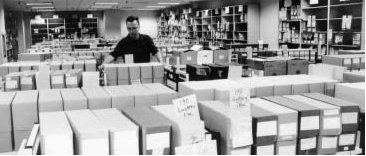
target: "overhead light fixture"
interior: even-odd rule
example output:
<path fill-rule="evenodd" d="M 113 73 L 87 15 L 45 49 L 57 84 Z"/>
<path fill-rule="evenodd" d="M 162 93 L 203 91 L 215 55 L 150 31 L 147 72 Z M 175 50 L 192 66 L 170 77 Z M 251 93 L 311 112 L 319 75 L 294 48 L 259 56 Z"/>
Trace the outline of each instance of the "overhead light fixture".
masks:
<path fill-rule="evenodd" d="M 164 8 L 166 6 L 145 6 L 148 8 Z"/>
<path fill-rule="evenodd" d="M 56 10 L 54 9 L 47 9 L 43 10 L 34 10 L 37 12 L 52 12 Z"/>
<path fill-rule="evenodd" d="M 114 2 L 96 2 L 95 5 L 117 5 L 120 3 Z"/>
<path fill-rule="evenodd" d="M 156 4 L 163 5 L 178 5 L 181 3 L 177 2 L 160 2 Z"/>
<path fill-rule="evenodd" d="M 32 7 L 32 9 L 54 9 L 54 6 L 38 6 L 36 7 Z"/>
<path fill-rule="evenodd" d="M 143 11 L 148 11 L 155 10 L 157 9 L 137 9 Z"/>
<path fill-rule="evenodd" d="M 38 6 L 49 5 L 53 5 L 53 3 L 49 2 L 42 2 L 38 3 L 26 3 L 27 6 Z"/>
<path fill-rule="evenodd" d="M 109 9 L 113 7 L 109 5 L 93 5 L 95 6 L 91 6 L 91 8 L 98 9 Z"/>

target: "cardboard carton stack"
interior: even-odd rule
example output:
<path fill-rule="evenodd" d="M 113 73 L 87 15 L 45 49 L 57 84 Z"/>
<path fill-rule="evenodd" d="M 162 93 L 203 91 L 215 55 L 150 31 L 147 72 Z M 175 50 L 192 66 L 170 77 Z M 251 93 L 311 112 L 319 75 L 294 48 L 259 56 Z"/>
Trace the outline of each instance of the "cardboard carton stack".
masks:
<path fill-rule="evenodd" d="M 147 88 L 153 92 L 154 92 L 157 97 L 157 105 L 162 105 L 171 104 L 173 99 L 179 98 L 178 97 L 178 93 L 167 87 L 160 83 L 155 83 L 151 84 L 144 84 L 143 86 Z"/>
<path fill-rule="evenodd" d="M 86 98 L 87 98 L 88 106 L 87 108 L 93 110 L 98 109 L 102 109 L 111 108 L 112 102 L 111 96 L 101 87 L 84 87 L 80 90 L 82 90 Z"/>
<path fill-rule="evenodd" d="M 14 139 L 13 141 L 12 134 L 13 129 L 12 126 L 12 110 L 11 105 L 15 96 L 16 96 L 16 92 L 0 92 L 0 115 L 1 113 L 0 122 L 0 136 L 1 140 L 0 145 L 0 153 L 9 152 L 11 152 L 13 149 L 13 145 Z"/>
<path fill-rule="evenodd" d="M 65 111 L 74 110 L 87 109 L 88 103 L 87 99 L 84 94 L 82 90 L 79 88 L 72 88 L 68 89 L 62 89 L 60 90 L 62 97 L 63 103 L 63 107 Z"/>
<path fill-rule="evenodd" d="M 56 89 L 52 89 L 54 90 L 41 90 L 39 91 L 38 104 L 38 108 L 39 112 L 46 112 L 63 111 L 64 109 L 63 102 L 60 90 Z"/>
<path fill-rule="evenodd" d="M 134 96 L 134 107 L 136 108 L 143 107 L 147 107 L 157 105 L 158 100 L 156 99 L 158 98 L 153 91 L 150 90 L 142 85 L 129 85 L 122 88 L 126 89 L 129 92 Z"/>
<path fill-rule="evenodd" d="M 115 108 L 120 111 L 126 108 L 134 108 L 135 106 L 135 99 L 134 95 L 127 90 L 122 86 L 109 86 L 103 88 L 108 92 L 112 99 L 112 108 Z"/>

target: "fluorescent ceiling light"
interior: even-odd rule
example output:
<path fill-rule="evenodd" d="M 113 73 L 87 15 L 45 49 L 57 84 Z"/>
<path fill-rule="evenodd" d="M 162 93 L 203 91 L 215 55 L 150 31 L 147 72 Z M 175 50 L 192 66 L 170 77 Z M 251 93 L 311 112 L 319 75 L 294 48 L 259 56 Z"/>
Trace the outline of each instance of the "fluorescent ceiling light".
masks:
<path fill-rule="evenodd" d="M 48 2 L 42 2 L 38 3 L 26 3 L 27 6 L 34 6 L 47 5 L 51 5 L 54 3 Z"/>
<path fill-rule="evenodd" d="M 166 6 L 145 6 L 148 8 L 164 8 Z"/>
<path fill-rule="evenodd" d="M 54 6 L 38 6 L 36 7 L 32 7 L 32 9 L 54 9 Z"/>
<path fill-rule="evenodd" d="M 44 10 L 36 10 L 34 11 L 41 12 L 52 12 L 56 10 L 54 9 L 46 9 Z"/>
<path fill-rule="evenodd" d="M 95 5 L 117 5 L 120 3 L 114 2 L 96 2 Z"/>
<path fill-rule="evenodd" d="M 160 2 L 156 4 L 163 5 L 177 5 L 181 3 L 175 2 Z"/>
<path fill-rule="evenodd" d="M 102 8 L 100 9 L 112 8 L 112 6 L 104 5 L 95 5 L 90 8 Z"/>

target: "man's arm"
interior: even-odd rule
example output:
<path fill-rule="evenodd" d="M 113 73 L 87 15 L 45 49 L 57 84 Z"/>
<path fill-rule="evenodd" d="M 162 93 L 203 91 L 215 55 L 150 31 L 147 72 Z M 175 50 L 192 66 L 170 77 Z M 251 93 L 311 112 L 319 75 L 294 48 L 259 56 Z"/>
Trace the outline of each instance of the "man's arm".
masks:
<path fill-rule="evenodd" d="M 157 56 L 157 60 L 161 63 L 163 63 L 163 59 L 162 54 L 159 50 L 155 55 L 156 58 Z"/>

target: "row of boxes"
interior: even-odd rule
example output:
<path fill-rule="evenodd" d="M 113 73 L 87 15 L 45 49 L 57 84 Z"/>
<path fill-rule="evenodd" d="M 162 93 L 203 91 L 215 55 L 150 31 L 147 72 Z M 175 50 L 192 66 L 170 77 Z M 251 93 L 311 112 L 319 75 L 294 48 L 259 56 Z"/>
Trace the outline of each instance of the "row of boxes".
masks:
<path fill-rule="evenodd" d="M 193 51 L 181 52 L 173 53 L 173 56 L 168 57 L 170 61 L 166 61 L 171 65 L 175 65 L 182 64 L 180 65 L 193 64 L 200 64 L 198 65 L 204 64 L 223 63 L 229 63 L 229 58 L 230 54 L 229 50 L 203 50 L 199 51 Z"/>
<path fill-rule="evenodd" d="M 309 64 L 307 60 L 299 59 L 295 59 L 291 57 L 272 57 L 270 58 L 253 58 L 248 60 L 248 64 L 251 68 L 264 71 L 264 76 L 289 75 L 304 74 L 308 74 L 308 68 Z"/>
<path fill-rule="evenodd" d="M 322 57 L 322 63 L 327 64 L 335 65 L 338 66 L 347 67 L 348 70 L 357 69 L 364 69 L 365 67 L 365 55 L 363 54 L 356 54 L 352 55 L 326 55 Z"/>
<path fill-rule="evenodd" d="M 0 128 L 1 138 L 8 138 L 1 141 L 5 145 L 0 147 L 1 148 L 0 152 L 8 152 L 12 150 L 12 145 L 11 132 L 14 131 L 14 141 L 15 149 L 18 149 L 21 142 L 30 133 L 34 123 L 38 123 L 38 112 L 70 111 L 71 110 L 90 109 L 94 110 L 99 109 L 115 108 L 118 110 L 149 107 L 155 105 L 163 105 L 170 104 L 172 100 L 177 98 L 178 94 L 174 91 L 159 83 L 154 84 L 123 86 L 119 86 L 88 88 L 55 89 L 43 90 L 36 90 L 12 92 L 4 92 L 0 93 L 0 102 L 1 122 Z"/>
<path fill-rule="evenodd" d="M 164 79 L 164 65 L 163 65 L 159 63 L 142 63 L 138 64 L 108 64 L 104 65 L 104 72 L 106 76 L 106 86 L 125 85 L 133 84 L 158 83 L 163 83 Z"/>

